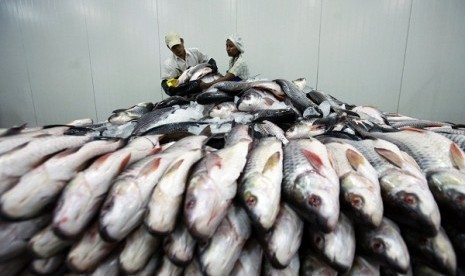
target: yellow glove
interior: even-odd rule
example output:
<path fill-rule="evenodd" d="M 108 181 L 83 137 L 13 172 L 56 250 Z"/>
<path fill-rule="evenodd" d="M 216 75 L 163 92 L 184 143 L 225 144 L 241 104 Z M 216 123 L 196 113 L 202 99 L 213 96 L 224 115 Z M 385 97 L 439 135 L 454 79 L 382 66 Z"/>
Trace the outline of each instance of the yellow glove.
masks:
<path fill-rule="evenodd" d="M 170 87 L 177 87 L 178 83 L 178 80 L 173 78 L 168 80 L 167 81 L 167 86 Z"/>

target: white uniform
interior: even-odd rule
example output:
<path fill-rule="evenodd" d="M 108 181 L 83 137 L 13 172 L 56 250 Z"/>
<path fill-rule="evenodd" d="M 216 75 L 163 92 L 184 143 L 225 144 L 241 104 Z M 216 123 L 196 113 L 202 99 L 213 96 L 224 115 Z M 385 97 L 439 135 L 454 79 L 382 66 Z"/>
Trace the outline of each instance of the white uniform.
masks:
<path fill-rule="evenodd" d="M 186 60 L 183 60 L 172 53 L 171 53 L 170 57 L 165 60 L 162 70 L 161 78 L 162 80 L 167 79 L 179 77 L 182 73 L 184 71 L 190 67 L 197 65 L 201 63 L 206 63 L 209 59 L 207 55 L 201 52 L 196 48 L 186 48 Z"/>

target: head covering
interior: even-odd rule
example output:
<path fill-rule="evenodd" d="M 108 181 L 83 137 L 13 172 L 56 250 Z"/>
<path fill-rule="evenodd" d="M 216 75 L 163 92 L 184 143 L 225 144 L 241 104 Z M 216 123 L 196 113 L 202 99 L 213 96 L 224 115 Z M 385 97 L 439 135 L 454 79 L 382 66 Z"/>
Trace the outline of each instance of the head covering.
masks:
<path fill-rule="evenodd" d="M 169 32 L 165 37 L 165 41 L 167 46 L 171 49 L 172 47 L 176 45 L 181 44 L 181 38 L 179 34 L 175 32 Z"/>
<path fill-rule="evenodd" d="M 244 52 L 244 48 L 243 44 L 242 39 L 240 36 L 236 35 L 232 35 L 227 38 L 227 39 L 231 41 L 240 52 L 242 53 Z"/>

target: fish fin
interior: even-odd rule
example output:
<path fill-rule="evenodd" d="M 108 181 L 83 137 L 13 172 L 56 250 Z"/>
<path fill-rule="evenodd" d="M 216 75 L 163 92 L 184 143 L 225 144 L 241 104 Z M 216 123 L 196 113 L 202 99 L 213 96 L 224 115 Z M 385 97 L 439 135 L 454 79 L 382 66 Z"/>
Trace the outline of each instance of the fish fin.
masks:
<path fill-rule="evenodd" d="M 339 171 L 336 160 L 335 159 L 331 151 L 327 151 L 328 153 L 328 158 L 332 168 L 334 169 L 337 175 L 339 175 Z"/>
<path fill-rule="evenodd" d="M 281 153 L 278 151 L 277 151 L 269 157 L 265 164 L 262 174 L 266 174 L 269 171 L 271 171 L 278 166 L 278 165 L 281 160 Z"/>
<path fill-rule="evenodd" d="M 418 164 L 413 158 L 412 156 L 407 153 L 403 151 L 401 151 L 402 158 L 410 164 L 412 165 L 420 171 L 421 171 L 421 169 Z"/>
<path fill-rule="evenodd" d="M 122 161 L 120 164 L 119 169 L 118 167 L 118 172 L 120 173 L 125 169 L 131 158 L 131 153 L 129 153 Z"/>
<path fill-rule="evenodd" d="M 148 164 L 141 170 L 141 175 L 146 175 L 151 173 L 152 172 L 157 170 L 161 162 L 161 157 L 159 157 L 153 160 Z"/>
<path fill-rule="evenodd" d="M 465 171 L 465 157 L 463 151 L 454 143 L 452 143 L 450 147 L 450 153 L 452 161 L 455 165 L 455 167 L 459 169 L 461 171 Z"/>
<path fill-rule="evenodd" d="M 315 153 L 311 151 L 304 149 L 303 148 L 302 152 L 308 161 L 310 162 L 313 167 L 319 171 L 324 165 L 320 157 Z"/>
<path fill-rule="evenodd" d="M 173 173 L 174 174 L 177 170 L 182 164 L 184 160 L 182 159 L 180 160 L 178 160 L 178 161 L 171 165 L 170 166 L 164 174 L 164 176 L 170 177 Z"/>
<path fill-rule="evenodd" d="M 357 152 L 351 149 L 347 149 L 346 152 L 346 156 L 349 163 L 353 169 L 357 171 L 360 165 L 361 165 L 366 162 L 364 156 Z"/>
<path fill-rule="evenodd" d="M 274 102 L 272 99 L 266 97 L 264 98 L 263 98 L 266 105 L 270 106 L 274 104 L 275 100 Z"/>
<path fill-rule="evenodd" d="M 416 128 L 408 127 L 404 127 L 406 128 L 402 128 L 402 131 L 408 131 L 421 133 L 425 133 L 425 130 L 420 129 Z"/>
<path fill-rule="evenodd" d="M 211 127 L 212 126 L 208 125 L 199 133 L 200 136 L 204 135 L 203 136 L 211 137 L 212 135 Z"/>
<path fill-rule="evenodd" d="M 222 162 L 221 164 L 222 159 L 219 155 L 213 152 L 211 153 L 209 153 L 206 157 L 206 165 L 208 173 L 210 174 L 211 170 L 215 167 L 221 168 L 222 166 Z"/>
<path fill-rule="evenodd" d="M 152 148 L 151 152 L 150 150 L 150 155 L 158 153 L 162 151 L 162 147 L 158 145 L 156 147 Z"/>
<path fill-rule="evenodd" d="M 394 165 L 400 168 L 402 168 L 403 159 L 398 155 L 392 151 L 384 148 L 376 148 L 375 146 L 374 150 L 380 155 L 388 161 Z"/>

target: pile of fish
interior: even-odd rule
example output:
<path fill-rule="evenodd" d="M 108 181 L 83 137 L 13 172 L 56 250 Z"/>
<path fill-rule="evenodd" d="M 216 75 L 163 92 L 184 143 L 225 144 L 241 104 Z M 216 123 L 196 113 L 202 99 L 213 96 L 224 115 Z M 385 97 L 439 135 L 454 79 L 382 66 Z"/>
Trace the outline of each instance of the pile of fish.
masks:
<path fill-rule="evenodd" d="M 53 274 L 132 275 L 465 275 L 465 128 L 457 124 L 422 120 L 343 102 L 326 93 L 309 88 L 303 79 L 292 81 L 279 79 L 274 81 L 219 82 L 189 100 L 175 95 L 157 103 L 148 102 L 113 111 L 106 122 L 96 123 L 83 119 L 60 125 L 32 128 L 21 126 L 0 130 L 0 270 L 3 275 Z M 183 81 L 199 74 L 192 70 Z"/>

